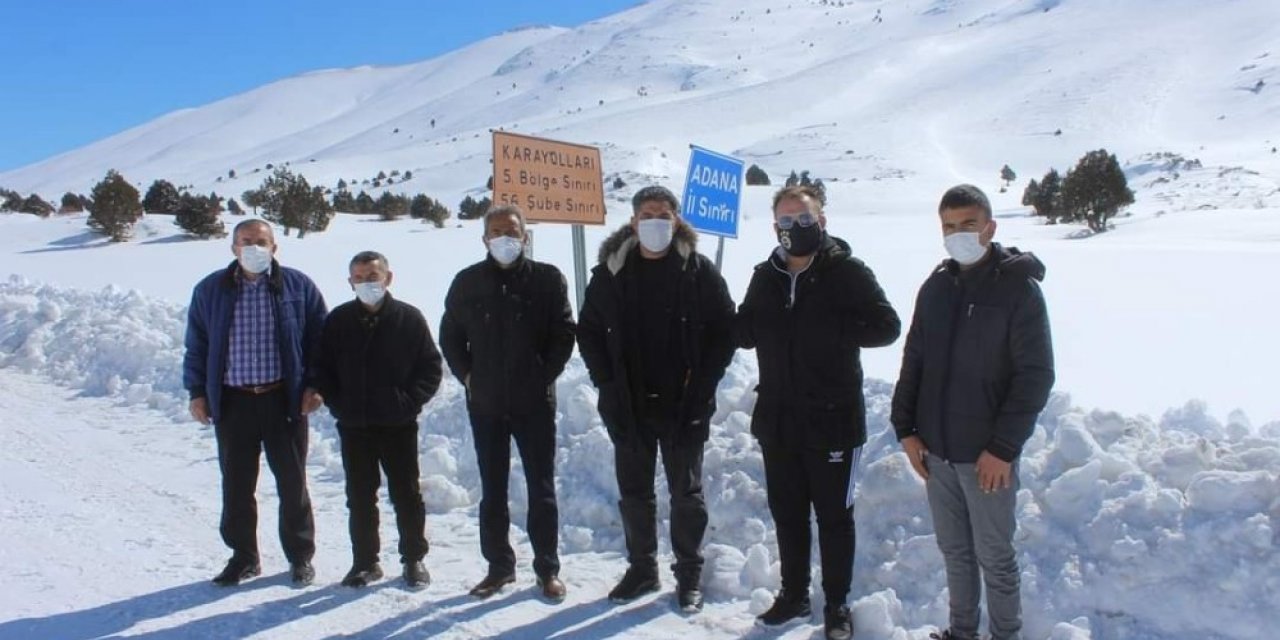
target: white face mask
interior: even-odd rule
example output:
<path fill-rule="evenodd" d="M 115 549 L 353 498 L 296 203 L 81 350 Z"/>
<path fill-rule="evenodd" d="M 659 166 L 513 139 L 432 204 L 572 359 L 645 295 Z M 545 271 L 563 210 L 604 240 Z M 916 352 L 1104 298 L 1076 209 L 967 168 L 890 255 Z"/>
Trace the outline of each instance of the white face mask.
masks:
<path fill-rule="evenodd" d="M 977 263 L 986 255 L 987 247 L 981 244 L 978 232 L 957 232 L 944 236 L 944 246 L 948 254 L 958 263 L 963 266 L 967 266 Z"/>
<path fill-rule="evenodd" d="M 364 304 L 370 306 L 375 306 L 381 302 L 386 294 L 386 288 L 381 282 L 363 282 L 354 284 L 354 288 L 357 298 Z"/>
<path fill-rule="evenodd" d="M 672 241 L 674 228 L 674 220 L 654 218 L 640 220 L 637 225 L 639 240 L 642 246 L 647 250 L 654 253 L 660 253 L 666 250 Z"/>
<path fill-rule="evenodd" d="M 265 272 L 269 269 L 272 259 L 272 252 L 270 248 L 254 245 L 247 245 L 240 248 L 240 252 L 238 261 L 242 269 L 246 272 L 252 274 L 260 274 Z"/>
<path fill-rule="evenodd" d="M 507 236 L 500 236 L 487 240 L 489 254 L 501 265 L 506 266 L 515 262 L 519 257 L 523 251 L 523 242 L 518 239 Z"/>

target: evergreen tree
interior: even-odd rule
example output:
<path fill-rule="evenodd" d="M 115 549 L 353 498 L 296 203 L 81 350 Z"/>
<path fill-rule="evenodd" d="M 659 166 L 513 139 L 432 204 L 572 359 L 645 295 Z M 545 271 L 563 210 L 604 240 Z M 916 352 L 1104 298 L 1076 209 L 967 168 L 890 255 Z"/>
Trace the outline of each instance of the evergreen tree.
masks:
<path fill-rule="evenodd" d="M 303 238 L 308 232 L 325 230 L 333 217 L 333 210 L 323 192 L 323 187 L 312 187 L 302 175 L 293 173 L 284 167 L 279 167 L 265 181 L 259 190 L 262 195 L 263 218 L 284 226 L 286 237 L 291 229 L 298 229 L 298 239 Z"/>
<path fill-rule="evenodd" d="M 348 186 L 347 182 L 343 179 L 339 179 L 337 186 L 337 191 L 341 192 L 346 190 Z"/>
<path fill-rule="evenodd" d="M 459 205 L 459 219 L 477 219 L 482 217 L 488 210 L 492 203 L 491 199 L 487 196 L 482 197 L 479 201 L 467 195 Z"/>
<path fill-rule="evenodd" d="M 1021 204 L 1024 206 L 1034 206 L 1040 188 L 1038 183 L 1033 177 L 1029 182 L 1023 193 L 1021 200 Z"/>
<path fill-rule="evenodd" d="M 375 213 L 376 203 L 373 198 L 363 191 L 357 196 L 355 202 L 356 202 L 355 213 L 368 214 Z"/>
<path fill-rule="evenodd" d="M 134 224 L 143 216 L 143 210 L 138 191 L 115 170 L 110 170 L 102 180 L 94 186 L 91 195 L 93 203 L 87 223 L 90 228 L 107 235 L 115 242 L 127 241 L 131 236 Z"/>
<path fill-rule="evenodd" d="M 66 192 L 61 199 L 61 205 L 58 211 L 60 214 L 79 213 L 84 211 L 83 201 L 83 197 L 71 192 Z"/>
<path fill-rule="evenodd" d="M 1006 163 L 1001 170 L 1000 176 L 1007 186 L 1017 179 L 1017 175 Z"/>
<path fill-rule="evenodd" d="M 244 204 L 252 208 L 254 215 L 257 215 L 258 208 L 263 206 L 265 195 L 260 189 L 249 189 L 242 193 L 241 198 Z"/>
<path fill-rule="evenodd" d="M 1122 208 L 1134 202 L 1134 195 L 1127 185 L 1127 179 L 1114 154 L 1110 154 L 1103 148 L 1086 153 L 1063 181 L 1061 201 L 1064 217 L 1069 221 L 1086 223 L 1095 233 L 1107 230 L 1109 221 Z"/>
<path fill-rule="evenodd" d="M 42 218 L 51 215 L 55 210 L 54 206 L 41 198 L 38 194 L 33 193 L 24 200 L 18 210 L 18 212 L 32 214 Z"/>
<path fill-rule="evenodd" d="M 410 204 L 408 198 L 403 195 L 396 195 L 389 192 L 384 192 L 377 201 L 376 206 L 376 211 L 383 221 L 391 221 L 409 213 Z"/>
<path fill-rule="evenodd" d="M 406 181 L 412 179 L 413 175 L 412 171 L 408 170 L 406 170 L 403 177 L 402 181 Z"/>
<path fill-rule="evenodd" d="M 233 198 L 228 200 L 227 209 L 232 215 L 241 216 L 246 214 L 237 200 Z"/>
<path fill-rule="evenodd" d="M 1056 224 L 1062 213 L 1060 209 L 1060 195 L 1062 183 L 1059 173 L 1055 169 L 1051 169 L 1043 178 L 1039 185 L 1032 203 L 1037 215 L 1045 217 L 1048 224 Z"/>
<path fill-rule="evenodd" d="M 0 211 L 11 212 L 17 212 L 21 207 L 23 199 L 17 192 L 2 188 L 0 188 Z"/>
<path fill-rule="evenodd" d="M 157 179 L 151 185 L 142 201 L 143 208 L 146 213 L 158 213 L 171 214 L 177 211 L 182 202 L 178 189 L 169 181 L 162 179 Z"/>
<path fill-rule="evenodd" d="M 616 176 L 612 183 L 613 190 L 620 190 L 626 188 L 627 184 L 620 176 Z"/>
<path fill-rule="evenodd" d="M 446 219 L 450 217 L 451 213 L 448 208 L 438 201 L 423 194 L 419 194 L 413 198 L 410 209 L 410 217 L 432 223 L 438 228 L 442 228 Z"/>
<path fill-rule="evenodd" d="M 767 186 L 771 184 L 768 174 L 756 164 L 753 164 L 747 169 L 745 179 L 747 185 L 760 185 Z"/>
<path fill-rule="evenodd" d="M 338 212 L 353 213 L 357 213 L 357 205 L 354 197 L 347 189 L 343 188 L 334 193 L 332 200 L 333 208 Z"/>
<path fill-rule="evenodd" d="M 218 216 L 221 206 L 215 197 L 206 197 L 184 194 L 176 213 L 175 224 L 190 234 L 201 239 L 218 238 L 225 237 L 227 233 L 225 226 Z"/>

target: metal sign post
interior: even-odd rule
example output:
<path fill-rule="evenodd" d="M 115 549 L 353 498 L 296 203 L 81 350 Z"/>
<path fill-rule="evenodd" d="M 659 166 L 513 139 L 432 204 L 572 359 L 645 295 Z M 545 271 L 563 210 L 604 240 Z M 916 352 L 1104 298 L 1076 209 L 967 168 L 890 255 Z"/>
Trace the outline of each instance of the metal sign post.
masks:
<path fill-rule="evenodd" d="M 585 232 L 583 224 L 572 224 L 572 241 L 574 260 L 575 283 L 577 310 L 580 315 L 584 303 L 587 275 L 585 248 Z"/>

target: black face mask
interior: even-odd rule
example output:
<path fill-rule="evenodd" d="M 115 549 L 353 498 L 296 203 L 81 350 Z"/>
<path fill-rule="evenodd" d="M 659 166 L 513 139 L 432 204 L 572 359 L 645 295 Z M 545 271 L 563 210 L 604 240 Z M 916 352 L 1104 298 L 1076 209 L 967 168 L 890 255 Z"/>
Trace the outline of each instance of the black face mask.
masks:
<path fill-rule="evenodd" d="M 777 229 L 777 235 L 779 244 L 785 252 L 792 256 L 799 257 L 812 255 L 817 251 L 823 240 L 824 232 L 821 226 L 815 223 L 807 227 L 795 224 L 790 229 Z"/>

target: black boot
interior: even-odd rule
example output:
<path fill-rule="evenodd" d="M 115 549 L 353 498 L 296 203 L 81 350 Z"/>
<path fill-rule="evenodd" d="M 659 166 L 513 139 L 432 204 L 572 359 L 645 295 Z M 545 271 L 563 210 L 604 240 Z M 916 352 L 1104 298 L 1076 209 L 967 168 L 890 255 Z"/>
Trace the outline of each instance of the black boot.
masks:
<path fill-rule="evenodd" d="M 681 611 L 687 613 L 695 613 L 701 611 L 703 606 L 703 594 L 698 586 L 695 582 L 694 584 L 681 584 L 677 586 L 677 597 L 678 605 Z"/>
<path fill-rule="evenodd" d="M 291 564 L 290 572 L 292 585 L 300 587 L 309 586 L 314 582 L 315 576 L 315 571 L 312 563 L 308 561 L 304 561 Z"/>
<path fill-rule="evenodd" d="M 221 572 L 212 579 L 213 584 L 220 586 L 234 586 L 245 580 L 258 576 L 262 572 L 259 562 L 243 560 L 233 557 Z"/>
<path fill-rule="evenodd" d="M 851 615 L 848 607 L 844 605 L 835 606 L 827 605 L 824 609 L 824 631 L 826 640 L 851 640 L 853 636 Z"/>
<path fill-rule="evenodd" d="M 812 614 L 810 602 L 807 595 L 793 595 L 783 590 L 778 595 L 770 609 L 757 617 L 758 623 L 765 626 L 778 626 L 799 618 L 809 618 Z"/>
<path fill-rule="evenodd" d="M 417 561 L 409 561 L 404 563 L 403 578 L 407 587 L 416 589 L 427 587 L 430 583 L 430 574 L 421 560 Z"/>
<path fill-rule="evenodd" d="M 655 569 L 641 569 L 634 567 L 630 567 L 619 582 L 608 595 L 609 599 L 616 603 L 623 603 L 628 602 L 646 594 L 658 591 L 661 585 Z"/>
<path fill-rule="evenodd" d="M 343 586 L 352 587 L 363 587 L 368 585 L 381 579 L 384 574 L 377 562 L 366 566 L 353 566 L 341 583 Z"/>

